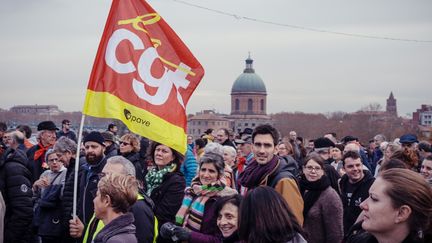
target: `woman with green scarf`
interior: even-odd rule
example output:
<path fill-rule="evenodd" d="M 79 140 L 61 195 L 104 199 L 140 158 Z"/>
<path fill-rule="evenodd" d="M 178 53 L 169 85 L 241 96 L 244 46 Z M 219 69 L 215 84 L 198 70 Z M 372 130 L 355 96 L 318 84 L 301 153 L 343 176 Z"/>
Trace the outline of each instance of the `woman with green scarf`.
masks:
<path fill-rule="evenodd" d="M 161 225 L 167 222 L 175 222 L 175 216 L 180 207 L 181 206 L 185 188 L 186 188 L 185 179 L 183 175 L 179 170 L 184 157 L 183 155 L 167 146 L 156 142 L 152 142 L 149 152 L 149 156 L 152 160 L 156 168 L 149 170 L 146 176 L 147 190 L 147 195 L 150 196 L 154 203 L 154 213 L 160 225 Z M 159 237 L 157 242 L 163 242 L 163 238 Z"/>
<path fill-rule="evenodd" d="M 217 201 L 220 197 L 237 194 L 237 192 L 224 184 L 224 171 L 225 165 L 222 155 L 208 151 L 200 160 L 198 175 L 192 182 L 191 187 L 187 188 L 185 194 L 182 204 L 176 215 L 176 225 L 169 223 L 164 224 L 159 232 L 161 236 L 173 240 L 188 241 L 189 243 L 208 242 L 221 242 L 223 236 L 216 224 L 216 221 L 218 216 L 215 210 Z"/>

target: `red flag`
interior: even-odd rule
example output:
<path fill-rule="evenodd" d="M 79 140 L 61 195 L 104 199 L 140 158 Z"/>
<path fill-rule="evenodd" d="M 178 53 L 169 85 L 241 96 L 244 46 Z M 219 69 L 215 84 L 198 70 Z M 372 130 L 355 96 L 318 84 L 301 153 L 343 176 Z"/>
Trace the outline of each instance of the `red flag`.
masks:
<path fill-rule="evenodd" d="M 185 109 L 190 97 L 204 75 L 204 69 L 177 35 L 159 15 L 145 1 L 135 0 L 114 0 L 111 8 L 89 81 L 83 113 L 91 116 L 121 119 L 131 131 L 168 146 L 180 152 L 186 152 L 186 129 L 187 121 Z"/>

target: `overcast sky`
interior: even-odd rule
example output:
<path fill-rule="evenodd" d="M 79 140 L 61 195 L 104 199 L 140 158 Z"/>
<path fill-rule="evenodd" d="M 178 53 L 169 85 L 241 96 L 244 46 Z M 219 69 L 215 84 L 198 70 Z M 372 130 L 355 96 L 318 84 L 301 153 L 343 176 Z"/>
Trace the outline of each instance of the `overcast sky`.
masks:
<path fill-rule="evenodd" d="M 148 1 L 177 33 L 187 45 L 204 67 L 206 74 L 188 104 L 188 114 L 211 108 L 224 113 L 230 113 L 230 92 L 233 83 L 246 66 L 244 62 L 250 50 L 256 72 L 265 82 L 268 94 L 267 103 L 268 114 L 284 111 L 323 112 L 340 111 L 353 112 L 370 103 L 380 103 L 385 109 L 385 101 L 392 90 L 397 100 L 399 115 L 410 113 L 424 104 L 432 104 L 432 1 L 428 0 L 368 0 L 356 1 L 334 0 L 293 1 L 287 0 L 185 0 L 186 2 L 221 11 L 236 14 L 237 18 L 224 15 L 190 6 L 171 0 L 154 0 Z M 0 81 L 0 108 L 7 109 L 14 105 L 39 104 L 55 104 L 65 111 L 77 111 L 82 109 L 86 87 L 111 2 L 106 0 L 1 0 L 0 9 Z M 288 25 L 293 25 L 329 31 L 406 39 L 425 40 L 431 42 L 412 42 L 362 38 L 310 31 L 246 20 L 240 16 Z"/>

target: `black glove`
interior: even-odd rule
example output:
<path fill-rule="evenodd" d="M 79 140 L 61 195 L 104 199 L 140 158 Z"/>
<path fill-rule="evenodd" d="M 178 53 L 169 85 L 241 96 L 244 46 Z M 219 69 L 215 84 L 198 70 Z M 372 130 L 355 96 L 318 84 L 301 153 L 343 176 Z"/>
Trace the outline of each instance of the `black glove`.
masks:
<path fill-rule="evenodd" d="M 174 233 L 174 234 L 178 239 L 182 241 L 189 240 L 191 234 L 189 230 L 178 226 L 175 226 Z"/>
<path fill-rule="evenodd" d="M 170 222 L 166 222 L 168 223 L 163 224 L 160 229 L 159 232 L 162 238 L 169 239 L 174 235 L 174 230 L 176 226 L 172 223 Z"/>

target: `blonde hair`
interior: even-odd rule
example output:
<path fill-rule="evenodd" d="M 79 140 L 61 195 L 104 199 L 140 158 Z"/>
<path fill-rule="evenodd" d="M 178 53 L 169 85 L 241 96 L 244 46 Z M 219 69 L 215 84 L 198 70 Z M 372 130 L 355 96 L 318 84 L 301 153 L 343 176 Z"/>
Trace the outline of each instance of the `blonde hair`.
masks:
<path fill-rule="evenodd" d="M 98 189 L 101 197 L 109 196 L 111 200 L 111 206 L 116 213 L 124 213 L 128 212 L 131 206 L 136 202 L 138 193 L 138 182 L 134 176 L 121 174 L 117 173 L 109 173 L 101 178 L 98 184 Z"/>
<path fill-rule="evenodd" d="M 133 134 L 129 133 L 127 134 L 126 134 L 121 137 L 121 141 L 125 141 L 130 143 L 133 149 L 132 151 L 135 152 L 139 152 L 140 150 L 140 142 L 138 137 Z"/>

